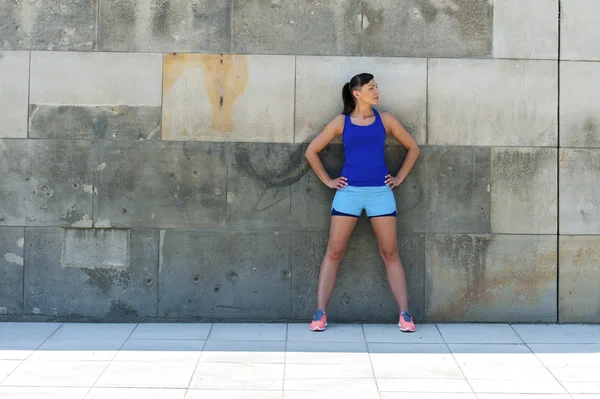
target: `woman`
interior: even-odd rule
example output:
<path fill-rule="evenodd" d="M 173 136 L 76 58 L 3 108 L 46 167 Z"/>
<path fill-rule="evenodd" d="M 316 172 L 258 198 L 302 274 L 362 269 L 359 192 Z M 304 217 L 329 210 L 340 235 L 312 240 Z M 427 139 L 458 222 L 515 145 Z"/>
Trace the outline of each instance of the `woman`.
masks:
<path fill-rule="evenodd" d="M 324 331 L 327 326 L 326 309 L 335 285 L 339 265 L 346 250 L 348 241 L 360 215 L 364 208 L 378 240 L 380 254 L 385 264 L 388 282 L 400 310 L 399 327 L 403 332 L 415 332 L 416 328 L 409 310 L 405 273 L 397 250 L 396 217 L 396 203 L 392 190 L 403 182 L 413 167 L 420 153 L 419 147 L 413 138 L 393 115 L 387 112 L 378 113 L 372 106 L 378 104 L 379 90 L 372 74 L 364 73 L 355 76 L 344 85 L 342 92 L 344 107 L 343 114 L 335 117 L 308 146 L 305 156 L 315 173 L 326 186 L 337 190 L 331 208 L 331 220 L 328 247 L 320 268 L 318 287 L 318 305 L 309 329 L 313 331 Z M 317 154 L 337 136 L 341 136 L 344 148 L 345 161 L 341 177 L 331 179 Z M 408 151 L 403 165 L 395 176 L 389 175 L 384 158 L 385 141 L 388 133 L 397 139 Z"/>

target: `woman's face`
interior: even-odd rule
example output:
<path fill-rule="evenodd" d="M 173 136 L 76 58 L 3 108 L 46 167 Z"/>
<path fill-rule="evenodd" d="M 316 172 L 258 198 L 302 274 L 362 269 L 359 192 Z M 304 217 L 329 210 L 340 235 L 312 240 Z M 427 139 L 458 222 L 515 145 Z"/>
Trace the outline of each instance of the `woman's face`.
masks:
<path fill-rule="evenodd" d="M 354 94 L 358 99 L 364 103 L 372 105 L 378 104 L 379 96 L 379 91 L 376 83 L 374 79 L 362 86 L 360 92 L 359 90 L 355 90 Z"/>

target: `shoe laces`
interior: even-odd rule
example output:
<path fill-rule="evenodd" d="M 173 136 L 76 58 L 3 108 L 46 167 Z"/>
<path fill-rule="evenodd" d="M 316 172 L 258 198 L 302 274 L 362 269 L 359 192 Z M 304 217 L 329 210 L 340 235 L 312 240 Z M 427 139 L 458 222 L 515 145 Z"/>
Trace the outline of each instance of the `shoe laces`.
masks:
<path fill-rule="evenodd" d="M 314 313 L 313 317 L 313 321 L 320 321 L 325 313 L 323 310 L 319 309 Z"/>
<path fill-rule="evenodd" d="M 405 322 L 411 322 L 412 320 L 412 316 L 410 312 L 409 311 L 405 311 L 401 313 L 401 315 L 404 319 Z"/>

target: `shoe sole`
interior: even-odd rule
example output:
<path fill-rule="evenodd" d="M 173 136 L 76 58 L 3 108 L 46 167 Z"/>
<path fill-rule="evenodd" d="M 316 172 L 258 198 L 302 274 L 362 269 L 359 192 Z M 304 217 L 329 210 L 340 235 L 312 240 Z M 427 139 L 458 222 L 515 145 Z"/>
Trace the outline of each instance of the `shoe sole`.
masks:
<path fill-rule="evenodd" d="M 415 329 L 407 328 L 401 328 L 403 327 L 398 326 L 402 332 L 414 332 L 416 331 L 416 327 Z"/>
<path fill-rule="evenodd" d="M 316 327 L 314 328 L 309 327 L 309 330 L 315 332 L 321 332 L 326 330 L 327 324 L 327 322 L 323 328 Z"/>

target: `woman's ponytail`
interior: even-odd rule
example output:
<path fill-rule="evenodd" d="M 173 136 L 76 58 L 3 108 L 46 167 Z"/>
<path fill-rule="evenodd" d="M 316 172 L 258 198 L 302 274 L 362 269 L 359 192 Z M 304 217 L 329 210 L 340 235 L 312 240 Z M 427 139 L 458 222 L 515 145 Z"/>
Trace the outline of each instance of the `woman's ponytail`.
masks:
<path fill-rule="evenodd" d="M 373 75 L 368 73 L 360 73 L 362 74 L 355 75 L 349 82 L 345 83 L 342 90 L 343 108 L 343 114 L 349 115 L 353 112 L 356 106 L 356 101 L 352 93 L 352 89 L 359 90 L 364 85 L 368 83 L 375 78 Z"/>
<path fill-rule="evenodd" d="M 356 105 L 355 100 L 353 96 L 351 91 L 350 82 L 347 82 L 343 87 L 342 91 L 343 107 L 343 114 L 347 115 L 351 113 L 354 109 Z"/>

